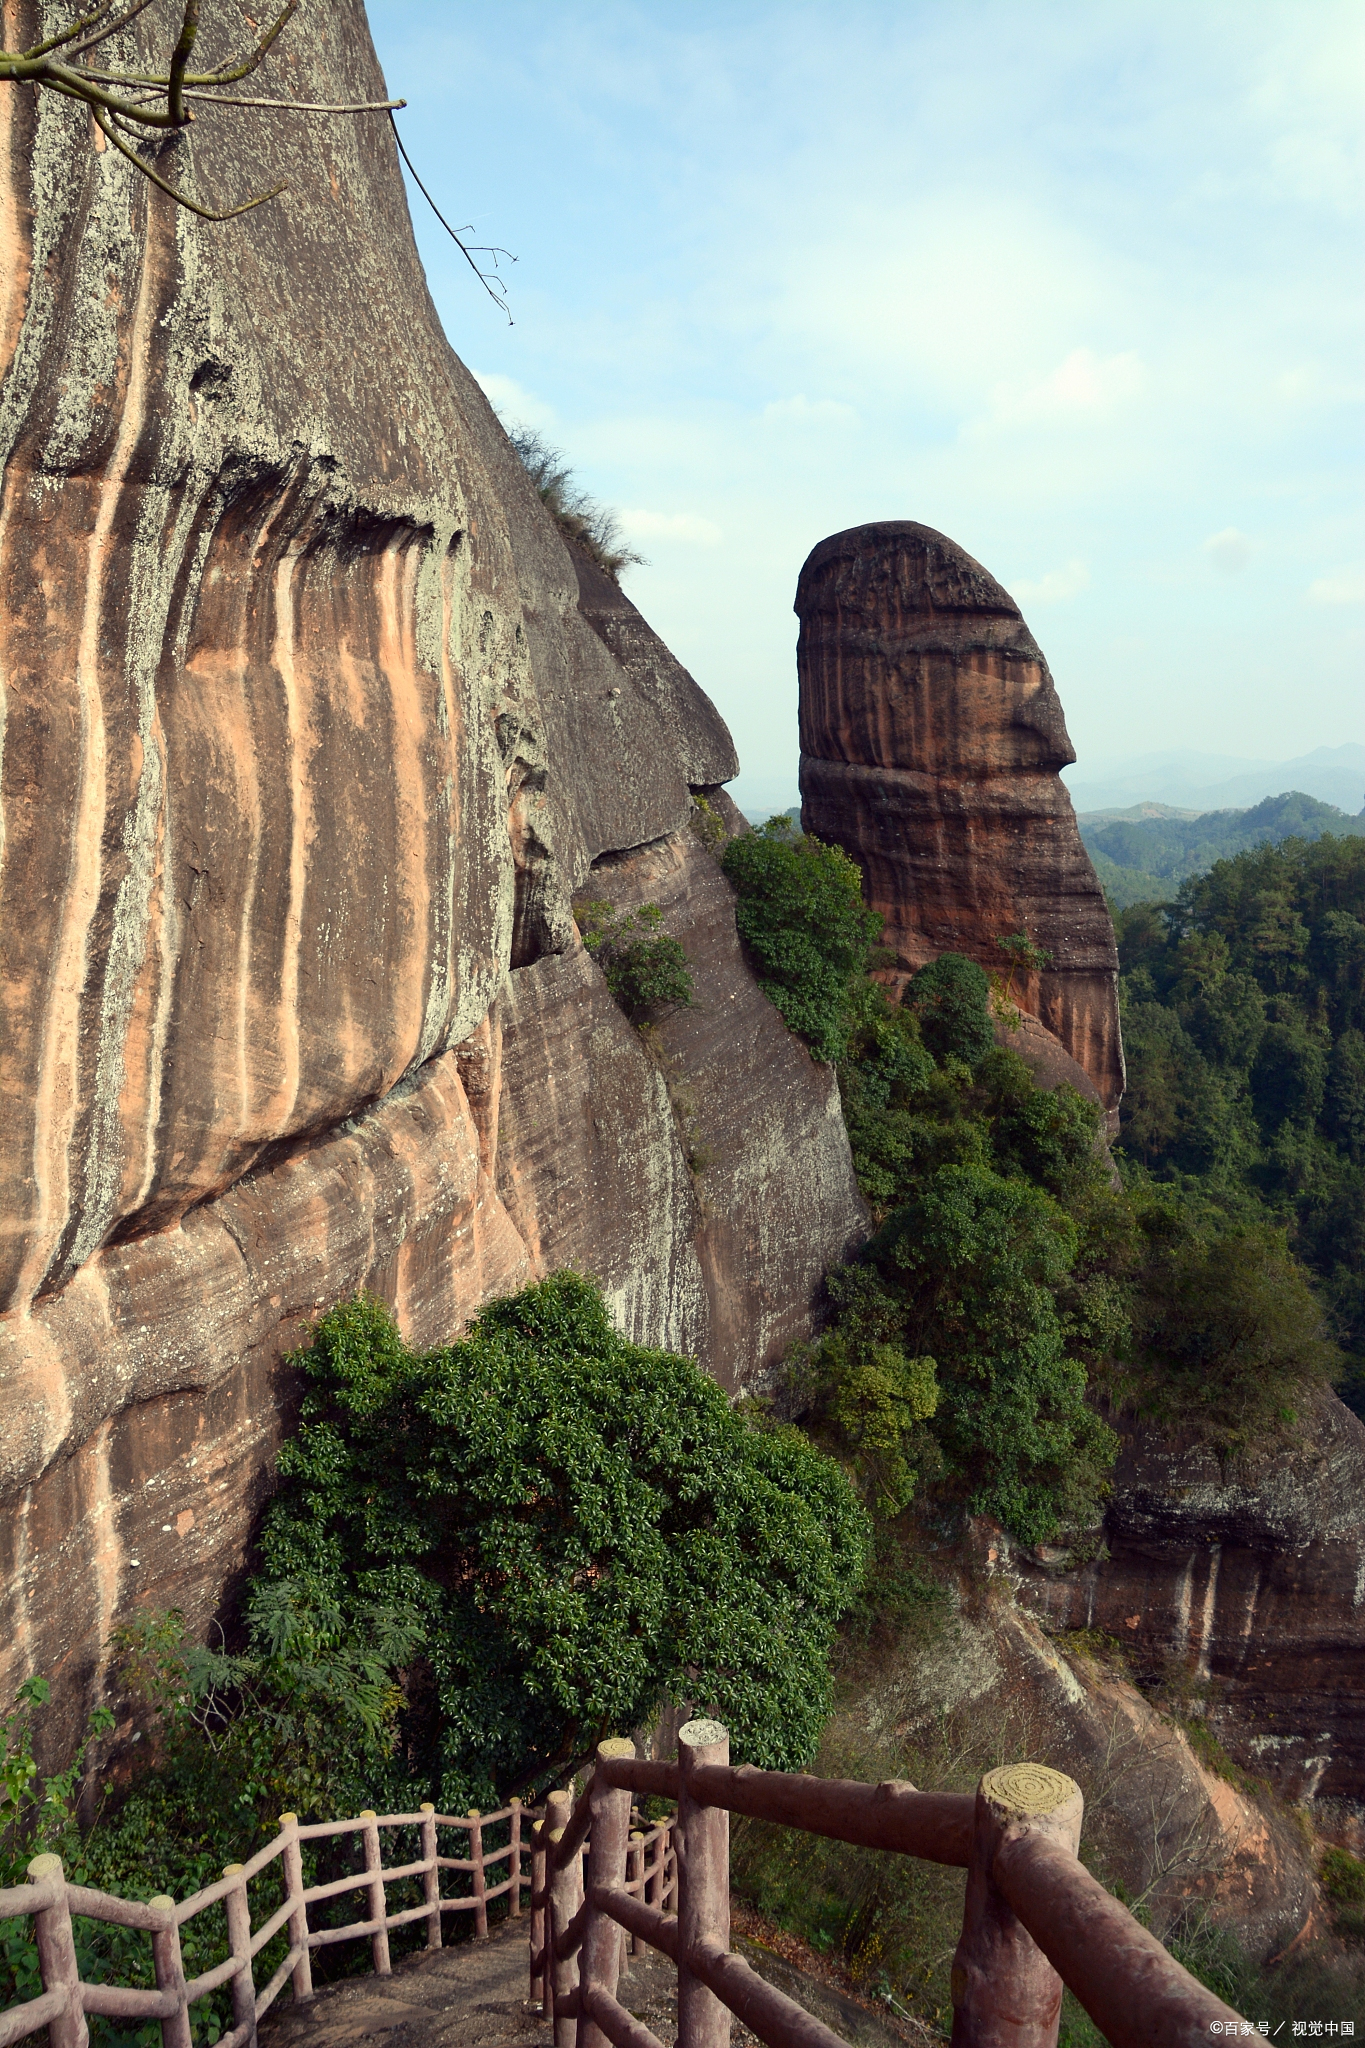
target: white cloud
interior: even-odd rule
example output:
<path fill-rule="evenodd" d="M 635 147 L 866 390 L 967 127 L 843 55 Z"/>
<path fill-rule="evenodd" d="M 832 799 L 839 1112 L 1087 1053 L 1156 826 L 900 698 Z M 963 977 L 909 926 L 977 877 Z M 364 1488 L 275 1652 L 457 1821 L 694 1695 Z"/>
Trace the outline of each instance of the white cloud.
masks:
<path fill-rule="evenodd" d="M 1009 586 L 1011 594 L 1019 604 L 1048 604 L 1068 601 L 1090 585 L 1090 576 L 1086 563 L 1073 558 L 1064 568 L 1047 572 L 1037 580 L 1017 579 Z"/>
<path fill-rule="evenodd" d="M 764 407 L 761 417 L 765 423 L 804 425 L 856 426 L 859 422 L 858 415 L 852 406 L 833 400 L 810 401 L 803 393 L 792 397 L 772 402 Z"/>
<path fill-rule="evenodd" d="M 1102 358 L 1088 347 L 1072 349 L 1045 378 L 1027 385 L 997 383 L 992 392 L 993 417 L 998 423 L 1017 424 L 1101 416 L 1142 394 L 1148 383 L 1148 370 L 1136 353 L 1129 351 Z"/>
<path fill-rule="evenodd" d="M 711 547 L 718 545 L 723 537 L 721 529 L 712 522 L 701 516 L 687 513 L 670 515 L 639 508 L 627 508 L 618 514 L 620 526 L 630 539 L 672 540 L 688 545 Z"/>
<path fill-rule="evenodd" d="M 500 373 L 474 370 L 473 375 L 494 408 L 504 419 L 514 424 L 542 428 L 554 426 L 557 414 L 551 406 L 523 388 L 516 380 Z"/>
<path fill-rule="evenodd" d="M 1365 568 L 1344 571 L 1332 576 L 1317 579 L 1309 586 L 1308 595 L 1310 601 L 1319 604 L 1365 604 Z"/>
<path fill-rule="evenodd" d="M 1229 527 L 1213 535 L 1203 543 L 1203 551 L 1216 571 L 1224 575 L 1236 575 L 1245 569 L 1252 557 L 1254 546 L 1247 536 L 1234 527 Z"/>

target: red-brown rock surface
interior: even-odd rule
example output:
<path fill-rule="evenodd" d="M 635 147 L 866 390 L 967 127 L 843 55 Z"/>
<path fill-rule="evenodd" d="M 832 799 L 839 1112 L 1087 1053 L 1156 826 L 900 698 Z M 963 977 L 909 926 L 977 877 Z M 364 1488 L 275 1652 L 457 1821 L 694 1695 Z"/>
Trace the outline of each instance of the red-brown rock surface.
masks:
<path fill-rule="evenodd" d="M 1023 931 L 1052 955 L 1050 966 L 1016 985 L 1015 996 L 1090 1077 L 1110 1116 L 1116 1112 L 1124 1079 L 1117 1002 L 1117 960 L 1110 917 L 1058 772 L 1075 758 L 1047 663 L 1008 593 L 959 546 L 927 526 L 888 520 L 851 529 L 823 541 L 807 558 L 798 585 L 802 819 L 806 829 L 843 847 L 863 868 L 869 902 L 881 913 L 902 975 L 950 950 L 966 954 L 993 972 L 1006 963 L 995 941 Z"/>
<path fill-rule="evenodd" d="M 1304 1410 L 1298 1444 L 1263 1456 L 1251 1469 L 1228 1473 L 1207 1448 L 1166 1440 L 1125 1424 L 1101 1557 L 1078 1572 L 1047 1566 L 1046 1559 L 1015 1558 L 1022 1600 L 1053 1627 L 1102 1630 L 1126 1645 L 1140 1669 L 1192 1685 L 1220 1739 L 1238 1761 L 1294 1800 L 1345 1801 L 1360 1817 L 1365 1795 L 1365 1425 L 1326 1391 Z"/>
<path fill-rule="evenodd" d="M 301 120 L 205 106 L 174 162 L 223 206 L 287 179 L 284 197 L 221 227 L 190 219 L 91 137 L 78 106 L 0 89 L 0 1695 L 34 1668 L 60 1676 L 70 1705 L 97 1680 L 109 1628 L 139 1599 L 205 1620 L 240 1567 L 292 1393 L 280 1359 L 318 1308 L 366 1285 L 389 1298 L 416 1343 L 446 1339 L 486 1298 L 564 1262 L 601 1274 L 632 1336 L 691 1349 L 730 1385 L 751 1377 L 804 1321 L 821 1274 L 862 1216 L 831 1084 L 766 1011 L 738 957 L 720 875 L 687 833 L 691 786 L 715 788 L 737 767 L 717 713 L 620 592 L 578 568 L 434 315 L 414 246 L 392 136 L 383 116 Z M 597 862 L 618 858 L 669 903 L 708 991 L 707 1021 L 653 1056 L 615 1010 L 579 945 L 569 904 Z M 289 25 L 267 86 L 324 103 L 385 96 L 359 0 L 337 0 Z M 677 1104 L 687 1086 L 720 1135 L 706 1173 Z M 239 12 L 209 0 L 201 47 L 216 62 Z M 7 11 L 9 42 L 38 36 L 37 7 Z"/>

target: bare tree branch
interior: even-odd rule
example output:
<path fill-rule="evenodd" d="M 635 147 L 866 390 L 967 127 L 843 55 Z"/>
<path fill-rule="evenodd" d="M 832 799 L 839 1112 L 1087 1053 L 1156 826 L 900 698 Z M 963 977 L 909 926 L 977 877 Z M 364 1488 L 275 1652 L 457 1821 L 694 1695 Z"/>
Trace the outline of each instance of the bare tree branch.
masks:
<path fill-rule="evenodd" d="M 92 108 L 92 117 L 116 149 L 138 168 L 149 181 L 165 192 L 181 207 L 210 222 L 219 223 L 236 217 L 277 196 L 287 188 L 283 182 L 233 209 L 217 212 L 204 207 L 168 183 L 120 137 L 111 121 L 97 108 Z"/>
<path fill-rule="evenodd" d="M 287 0 L 274 20 L 241 58 L 230 58 L 210 72 L 192 72 L 189 67 L 199 36 L 201 0 L 176 0 L 182 20 L 165 72 L 125 71 L 102 64 L 87 67 L 76 62 L 128 27 L 148 10 L 154 0 L 100 0 L 65 29 L 23 51 L 0 50 L 0 83 L 29 83 L 85 105 L 99 130 L 138 171 L 179 206 L 214 224 L 238 217 L 288 189 L 283 182 L 223 212 L 205 206 L 165 180 L 130 143 L 137 132 L 183 132 L 196 118 L 191 102 L 294 113 L 346 115 L 383 111 L 391 115 L 406 105 L 405 99 L 338 103 L 226 94 L 217 88 L 242 81 L 257 70 L 303 1 Z M 498 259 L 517 260 L 502 248 L 467 244 L 443 217 L 412 163 L 394 125 L 399 152 L 418 187 L 492 299 L 512 322 Z M 478 264 L 480 255 L 490 256 L 491 269 Z"/>
<path fill-rule="evenodd" d="M 457 246 L 494 303 L 507 315 L 509 325 L 514 324 L 506 298 L 505 282 L 497 273 L 498 256 L 506 256 L 513 263 L 518 259 L 497 245 L 467 245 L 444 217 L 416 170 L 403 143 L 391 111 L 390 120 L 399 152 L 414 180 L 435 215 Z M 492 257 L 494 274 L 490 275 L 474 260 L 477 254 L 488 254 Z"/>

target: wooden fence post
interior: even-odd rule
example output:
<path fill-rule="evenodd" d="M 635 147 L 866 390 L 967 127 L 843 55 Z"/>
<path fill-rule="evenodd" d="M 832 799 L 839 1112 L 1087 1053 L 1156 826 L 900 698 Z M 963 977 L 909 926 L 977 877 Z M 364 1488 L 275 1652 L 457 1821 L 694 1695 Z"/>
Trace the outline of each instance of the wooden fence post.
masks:
<path fill-rule="evenodd" d="M 962 1932 L 950 1975 L 954 2009 L 953 2048 L 994 2048 L 1007 2041 L 1011 2048 L 1057 2048 L 1063 1981 L 993 1883 L 993 1863 L 1001 1847 L 1024 1836 L 1040 1836 L 1076 1855 L 1084 1806 L 1080 1789 L 1069 1777 L 1041 1765 L 1020 1762 L 992 1770 L 983 1777 L 978 1788 Z"/>
<path fill-rule="evenodd" d="M 632 1895 L 645 1902 L 645 1837 L 642 1831 L 633 1830 L 629 1838 L 629 1855 L 628 1888 Z M 629 1937 L 629 1954 L 633 1956 L 640 1952 L 640 1939 L 633 1931 Z"/>
<path fill-rule="evenodd" d="M 231 1983 L 234 2028 L 247 2026 L 247 2042 L 254 2048 L 256 2037 L 254 1980 L 250 1950 L 250 1911 L 246 1883 L 238 1881 L 226 1895 L 224 1902 L 230 1951 L 236 1964 Z M 239 1878 L 244 1868 L 243 1863 L 237 1862 L 224 1867 L 224 1878 Z"/>
<path fill-rule="evenodd" d="M 43 1989 L 65 1993 L 68 2008 L 48 2022 L 48 2038 L 52 2048 L 88 2048 L 89 2033 L 81 2000 L 80 1982 L 62 1861 L 54 1854 L 40 1854 L 27 1864 L 27 1877 L 31 1883 L 55 1882 L 59 1888 L 56 1900 L 33 1915 Z"/>
<path fill-rule="evenodd" d="M 179 1999 L 178 2010 L 174 2015 L 161 2021 L 162 2048 L 193 2048 L 185 1985 L 179 1930 L 173 1921 L 169 1927 L 151 1934 L 156 1986 L 159 1991 L 168 1992 Z M 173 1915 L 176 1901 L 166 1895 L 157 1895 L 148 1902 L 151 1906 Z"/>
<path fill-rule="evenodd" d="M 630 1789 L 609 1786 L 599 1771 L 595 1771 L 589 1793 L 590 1828 L 587 1873 L 587 1892 L 590 1899 L 597 1887 L 619 1886 L 624 1879 L 631 1804 Z M 600 1988 L 615 1998 L 621 1961 L 622 1929 L 607 1915 L 590 1907 L 580 1954 L 577 2048 L 611 2048 L 607 2035 L 584 2008 L 589 1987 Z M 631 1738 L 610 1738 L 597 1745 L 598 1762 L 613 1758 L 633 1758 L 636 1746 Z"/>
<path fill-rule="evenodd" d="M 522 1805 L 519 1798 L 514 1797 L 510 1801 L 511 1810 L 510 1825 L 510 1841 L 508 1859 L 508 1874 L 512 1881 L 509 1893 L 509 1914 L 513 1917 L 521 1917 L 521 1831 Z"/>
<path fill-rule="evenodd" d="M 471 1809 L 468 1816 L 470 1857 L 473 1867 L 472 1871 L 474 1906 L 475 1938 L 486 1938 L 488 1931 L 486 1896 L 487 1887 L 483 1858 L 483 1832 L 480 1809 Z"/>
<path fill-rule="evenodd" d="M 427 1949 L 441 1949 L 443 1939 L 441 1923 L 439 1880 L 439 1869 L 437 1865 L 438 1838 L 434 1804 L 424 1801 L 420 1808 L 423 1818 L 421 1825 L 422 1857 L 431 1865 L 423 1874 L 424 1897 L 428 1907 L 427 1926 Z"/>
<path fill-rule="evenodd" d="M 529 2003 L 540 2003 L 543 2019 L 551 2017 L 552 1996 L 550 1967 L 546 1945 L 547 1915 L 545 1830 L 547 1822 L 543 1819 L 533 1824 L 531 1843 L 531 1918 Z"/>
<path fill-rule="evenodd" d="M 730 1919 L 729 1884 L 729 1814 L 725 1809 L 703 1805 L 692 1798 L 689 1783 L 692 1770 L 699 1765 L 727 1765 L 729 1761 L 729 1732 L 717 1721 L 701 1718 L 689 1721 L 678 1730 L 679 1798 L 676 1837 L 679 1939 L 678 1952 L 678 2039 L 687 2048 L 730 2048 L 731 2011 L 688 1966 L 689 1955 L 698 1945 L 729 1949 Z"/>
<path fill-rule="evenodd" d="M 578 1964 L 574 1955 L 561 1956 L 556 1952 L 559 1938 L 567 1928 L 582 1901 L 582 1859 L 576 1852 L 560 1863 L 557 1852 L 573 1809 L 572 1793 L 564 1791 L 549 1793 L 546 1803 L 547 1870 L 549 1898 L 547 1945 L 551 1959 L 554 2048 L 574 2048 L 575 2021 L 563 2008 L 578 1984 Z"/>
<path fill-rule="evenodd" d="M 363 1838 L 366 1871 L 371 1876 L 367 1890 L 369 1919 L 377 1924 L 371 1936 L 373 1969 L 376 1975 L 389 1975 L 391 1969 L 386 1916 L 387 1912 L 377 1818 L 374 1809 L 364 1809 L 358 1817 L 364 1823 Z"/>
<path fill-rule="evenodd" d="M 296 2003 L 306 2002 L 312 1998 L 311 1956 L 308 1944 L 307 1910 L 303 1895 L 304 1887 L 297 1813 L 287 1812 L 279 1816 L 279 1824 L 285 1836 L 282 1858 L 287 1897 L 295 1904 L 288 1923 L 290 1946 L 302 1952 L 292 1972 L 293 1997 Z"/>

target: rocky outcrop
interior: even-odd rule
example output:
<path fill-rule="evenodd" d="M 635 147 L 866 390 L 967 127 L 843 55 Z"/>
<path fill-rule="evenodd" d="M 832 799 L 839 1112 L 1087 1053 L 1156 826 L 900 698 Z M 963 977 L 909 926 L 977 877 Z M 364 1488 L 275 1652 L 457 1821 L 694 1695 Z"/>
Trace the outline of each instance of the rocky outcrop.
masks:
<path fill-rule="evenodd" d="M 1117 1003 L 1117 960 L 1111 921 L 1058 770 L 1075 759 L 1047 663 L 1009 594 L 959 546 L 934 530 L 905 520 L 851 528 L 824 541 L 807 557 L 798 586 L 802 819 L 805 829 L 842 846 L 862 866 L 869 903 L 882 914 L 901 978 L 946 951 L 962 952 L 993 972 L 1007 964 L 995 941 L 1022 932 L 1052 956 L 1044 971 L 1015 979 L 1014 998 L 1088 1075 L 1112 1119 L 1122 1093 L 1124 1075 Z"/>
<path fill-rule="evenodd" d="M 861 1676 L 845 1676 L 841 1707 L 826 1742 L 845 1751 L 840 1768 L 862 1777 L 906 1776 L 927 1789 L 970 1789 L 982 1769 L 1025 1755 L 1073 1776 L 1084 1794 L 1083 1855 L 1089 1868 L 1145 1912 L 1159 1932 L 1169 1930 L 1195 1902 L 1232 1926 L 1255 1955 L 1281 1948 L 1304 1928 L 1315 1902 L 1312 1849 L 1292 1816 L 1273 1798 L 1237 1786 L 1199 1761 L 1181 1724 L 1156 1710 L 1116 1659 L 1097 1655 L 1093 1637 L 1052 1638 L 1014 1598 L 1007 1548 L 981 1523 L 939 1579 L 940 1610 L 927 1627 L 923 1621 Z"/>
<path fill-rule="evenodd" d="M 208 106 L 162 164 L 224 206 L 286 179 L 283 197 L 222 227 L 193 220 L 91 139 L 82 109 L 14 90 L 0 92 L 0 717 L 0 1494 L 0 1698 L 29 1669 L 58 1674 L 72 1708 L 97 1680 L 108 1629 L 140 1599 L 206 1619 L 240 1569 L 293 1392 L 283 1357 L 318 1308 L 364 1285 L 386 1296 L 416 1343 L 447 1338 L 488 1297 L 570 1261 L 602 1275 L 632 1337 L 691 1349 L 729 1384 L 743 1383 L 805 1320 L 815 1285 L 862 1220 L 832 1085 L 766 1011 L 736 953 L 724 882 L 687 830 L 693 787 L 715 790 L 737 767 L 724 723 L 622 594 L 573 559 L 434 315 L 412 239 L 391 132 L 382 116 L 297 118 Z M 577 942 L 570 899 L 604 859 L 665 896 L 698 960 L 706 1007 L 651 1049 L 623 1022 Z M 321 103 L 385 96 L 359 0 L 290 25 L 273 61 L 281 88 Z M 705 1172 L 679 1103 L 687 1088 L 716 1140 Z M 200 46 L 216 62 L 236 14 L 209 5 Z M 147 61 L 143 18 L 122 38 L 127 62 Z M 779 1214 L 763 1175 L 777 1153 L 786 1164 Z"/>
<path fill-rule="evenodd" d="M 1019 1598 L 1052 1627 L 1099 1630 L 1125 1643 L 1136 1663 L 1153 1675 L 1192 1688 L 1224 1746 L 1245 1768 L 1268 1778 L 1286 1797 L 1365 1811 L 1365 1427 L 1333 1394 L 1323 1393 L 1304 1409 L 1299 1440 L 1241 1471 L 1224 1471 L 1210 1451 L 1121 1424 L 1123 1443 L 1105 1524 L 1105 1555 L 1076 1572 L 1062 1556 L 1002 1554 L 1003 1567 L 1018 1573 Z"/>

